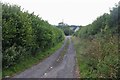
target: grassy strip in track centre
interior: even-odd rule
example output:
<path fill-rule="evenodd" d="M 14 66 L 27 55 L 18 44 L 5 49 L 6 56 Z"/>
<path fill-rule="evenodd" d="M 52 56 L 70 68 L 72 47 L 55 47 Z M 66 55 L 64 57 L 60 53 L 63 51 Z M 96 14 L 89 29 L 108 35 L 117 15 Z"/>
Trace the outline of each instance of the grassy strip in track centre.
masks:
<path fill-rule="evenodd" d="M 61 62 L 59 61 L 63 60 L 64 55 L 66 54 L 70 43 L 70 40 L 68 39 L 65 45 L 63 50 L 62 50 L 57 62 Z"/>

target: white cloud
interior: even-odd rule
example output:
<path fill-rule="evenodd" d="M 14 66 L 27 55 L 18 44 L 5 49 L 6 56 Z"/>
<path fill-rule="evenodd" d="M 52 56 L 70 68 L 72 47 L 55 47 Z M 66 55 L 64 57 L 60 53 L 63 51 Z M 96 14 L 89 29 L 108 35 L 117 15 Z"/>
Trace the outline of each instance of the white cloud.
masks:
<path fill-rule="evenodd" d="M 52 24 L 56 24 L 63 20 L 64 18 L 64 22 L 65 22 L 69 24 L 84 25 L 86 25 L 90 23 L 94 20 L 99 16 L 103 14 L 104 13 L 109 12 L 109 8 L 110 8 L 114 7 L 115 3 L 116 3 L 120 0 L 23 0 L 25 1 L 21 0 L 5 0 L 1 2 L 7 2 L 11 4 L 16 4 L 20 6 L 26 10 L 28 10 L 30 12 L 35 12 L 35 14 L 39 14 L 44 20 L 48 20 L 48 22 Z"/>

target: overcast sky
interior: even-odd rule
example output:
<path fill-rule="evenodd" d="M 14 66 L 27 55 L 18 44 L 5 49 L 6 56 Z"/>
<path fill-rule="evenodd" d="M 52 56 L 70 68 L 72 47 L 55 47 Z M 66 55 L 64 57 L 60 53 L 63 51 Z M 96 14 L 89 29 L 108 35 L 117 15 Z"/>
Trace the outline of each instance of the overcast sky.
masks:
<path fill-rule="evenodd" d="M 27 11 L 31 13 L 33 12 L 37 15 L 38 15 L 43 18 L 42 19 L 46 20 L 51 24 L 56 25 L 60 22 L 61 22 L 63 18 L 64 22 L 70 25 L 74 24 L 75 25 L 86 25 L 92 23 L 96 18 L 104 13 L 109 13 L 109 9 L 115 6 L 115 3 L 118 3 L 119 0 L 2 0 L 2 2 L 6 2 L 12 4 L 16 4 L 20 6 L 26 10 L 29 10 Z"/>

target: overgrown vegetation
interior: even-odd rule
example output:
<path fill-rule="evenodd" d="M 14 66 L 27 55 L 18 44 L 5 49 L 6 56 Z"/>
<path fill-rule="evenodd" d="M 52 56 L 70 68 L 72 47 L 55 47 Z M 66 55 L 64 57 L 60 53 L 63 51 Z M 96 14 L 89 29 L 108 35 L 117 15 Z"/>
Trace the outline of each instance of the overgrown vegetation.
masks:
<path fill-rule="evenodd" d="M 39 17 L 33 14 L 32 12 L 31 14 L 26 11 L 22 11 L 21 8 L 16 5 L 14 5 L 2 4 L 2 34 L 3 38 L 2 43 L 3 63 L 3 71 L 15 66 L 22 61 L 24 61 L 26 57 L 32 56 L 30 57 L 36 57 L 38 54 L 42 56 L 47 54 L 42 53 L 49 49 L 56 46 L 57 44 L 62 42 L 64 39 L 64 33 L 59 29 L 54 26 L 50 25 L 47 21 L 45 21 Z"/>
<path fill-rule="evenodd" d="M 66 36 L 71 35 L 75 32 L 69 28 L 71 27 L 67 26 L 56 26 L 59 28 L 62 30 L 63 30 L 63 31 Z"/>
<path fill-rule="evenodd" d="M 2 76 L 4 77 L 8 77 L 6 76 L 12 77 L 17 74 L 18 74 L 23 71 L 27 69 L 28 68 L 32 67 L 32 66 L 37 64 L 43 60 L 44 59 L 48 57 L 52 54 L 62 46 L 63 42 L 60 43 L 51 48 L 46 50 L 47 51 L 41 52 L 37 52 L 39 53 L 34 56 L 31 55 L 25 56 L 24 60 L 19 61 L 19 64 L 14 65 L 14 68 L 13 66 L 8 68 L 9 69 L 3 69 Z"/>
<path fill-rule="evenodd" d="M 77 53 L 78 65 L 79 65 L 80 73 L 80 77 L 93 77 L 111 78 L 115 78 L 120 77 L 119 69 L 120 69 L 119 55 L 118 48 L 119 36 L 118 38 L 119 33 L 118 31 L 120 24 L 120 15 L 117 14 L 120 14 L 120 4 L 117 4 L 111 11 L 110 9 L 110 14 L 108 14 L 106 13 L 96 19 L 93 23 L 86 26 L 80 27 L 82 28 L 73 35 L 77 36 L 73 38 Z"/>

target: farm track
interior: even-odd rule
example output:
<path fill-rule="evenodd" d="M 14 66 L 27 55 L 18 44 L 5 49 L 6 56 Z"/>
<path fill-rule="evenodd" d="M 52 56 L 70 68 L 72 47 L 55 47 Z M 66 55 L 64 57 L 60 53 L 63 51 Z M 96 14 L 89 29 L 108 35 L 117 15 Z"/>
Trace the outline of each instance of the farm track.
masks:
<path fill-rule="evenodd" d="M 76 68 L 75 70 L 76 66 L 76 61 L 74 60 L 76 60 L 75 56 L 76 56 L 73 44 L 71 40 L 71 37 L 69 36 L 67 37 L 66 38 L 64 44 L 63 43 L 62 47 L 49 57 L 44 60 L 38 64 L 28 69 L 21 73 L 14 76 L 13 78 L 76 78 L 76 70 L 75 72 Z"/>

